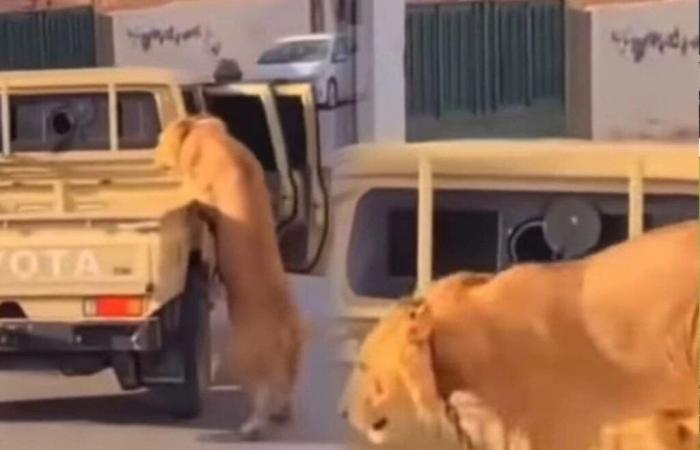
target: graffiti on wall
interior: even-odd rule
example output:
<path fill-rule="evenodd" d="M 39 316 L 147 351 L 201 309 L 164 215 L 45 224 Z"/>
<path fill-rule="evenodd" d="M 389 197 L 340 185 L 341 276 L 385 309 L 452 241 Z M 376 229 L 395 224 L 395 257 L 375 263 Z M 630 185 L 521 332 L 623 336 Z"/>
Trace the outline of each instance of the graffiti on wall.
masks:
<path fill-rule="evenodd" d="M 143 30 L 136 28 L 127 28 L 127 35 L 128 39 L 145 53 L 149 52 L 155 44 L 162 46 L 166 44 L 172 44 L 178 46 L 191 41 L 201 41 L 205 51 L 213 56 L 219 56 L 221 51 L 222 43 L 214 34 L 209 27 L 198 25 L 179 30 L 172 25 L 165 28 L 152 28 L 147 30 Z"/>
<path fill-rule="evenodd" d="M 655 51 L 662 55 L 668 52 L 679 52 L 684 56 L 691 50 L 698 51 L 699 47 L 699 35 L 694 36 L 682 34 L 676 26 L 673 31 L 666 33 L 658 31 L 648 31 L 645 33 L 635 34 L 629 30 L 621 31 L 613 31 L 611 34 L 611 39 L 619 48 L 622 55 L 631 54 L 634 62 L 637 63 L 641 62 L 650 51 Z"/>

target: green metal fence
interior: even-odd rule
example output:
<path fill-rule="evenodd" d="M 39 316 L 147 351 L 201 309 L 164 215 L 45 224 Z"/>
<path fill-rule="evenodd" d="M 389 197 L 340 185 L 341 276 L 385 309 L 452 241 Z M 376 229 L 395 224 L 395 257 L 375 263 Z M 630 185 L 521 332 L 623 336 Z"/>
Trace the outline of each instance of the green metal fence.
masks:
<path fill-rule="evenodd" d="M 45 66 L 50 67 L 83 67 L 96 65 L 95 16 L 91 8 L 59 10 L 45 13 L 44 22 L 45 50 Z"/>
<path fill-rule="evenodd" d="M 0 69 L 6 70 L 11 69 L 24 69 L 33 67 L 42 60 L 44 51 L 42 47 L 43 41 L 37 37 L 38 32 L 41 28 L 41 17 L 33 13 L 12 13 L 8 14 L 0 15 Z"/>
<path fill-rule="evenodd" d="M 514 1 L 483 0 L 456 4 L 410 5 L 407 12 L 406 29 L 406 61 L 407 107 L 409 116 L 428 115 L 439 116 L 452 113 L 485 114 L 512 105 L 526 105 L 543 98 L 564 99 L 564 54 L 563 3 L 557 0 Z"/>
<path fill-rule="evenodd" d="M 88 67 L 96 65 L 95 16 L 92 7 L 82 7 L 57 10 L 9 13 L 0 15 L 0 70 L 48 69 L 53 68 Z"/>

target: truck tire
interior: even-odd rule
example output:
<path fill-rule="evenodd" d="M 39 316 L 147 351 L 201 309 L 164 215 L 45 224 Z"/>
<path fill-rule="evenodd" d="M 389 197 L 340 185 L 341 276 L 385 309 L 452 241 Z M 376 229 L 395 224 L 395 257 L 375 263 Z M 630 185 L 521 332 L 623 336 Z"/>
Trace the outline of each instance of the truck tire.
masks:
<path fill-rule="evenodd" d="M 210 378 L 210 329 L 207 273 L 200 261 L 192 261 L 188 270 L 185 290 L 180 298 L 181 304 L 178 327 L 171 345 L 178 354 L 183 365 L 184 379 L 181 383 L 169 385 L 163 385 L 156 388 L 164 401 L 169 414 L 178 419 L 189 419 L 197 417 L 201 412 L 204 395 L 208 389 Z"/>

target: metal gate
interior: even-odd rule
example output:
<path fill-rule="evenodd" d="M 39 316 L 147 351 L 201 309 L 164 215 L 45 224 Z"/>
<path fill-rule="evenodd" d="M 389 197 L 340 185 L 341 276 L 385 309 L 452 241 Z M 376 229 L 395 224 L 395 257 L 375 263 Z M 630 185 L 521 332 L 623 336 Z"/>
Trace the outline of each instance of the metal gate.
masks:
<path fill-rule="evenodd" d="M 410 5 L 407 10 L 405 68 L 406 72 L 407 110 L 409 116 L 431 115 L 437 117 L 450 113 L 487 114 L 508 106 L 532 104 L 536 100 L 547 98 L 564 101 L 564 52 L 563 3 L 559 0 L 517 0 L 508 2 L 489 0 L 455 4 Z"/>
<path fill-rule="evenodd" d="M 96 36 L 95 15 L 92 8 L 73 8 L 64 10 L 48 11 L 44 13 L 43 33 L 45 44 L 44 66 L 54 68 L 81 67 L 96 66 Z"/>
<path fill-rule="evenodd" d="M 85 67 L 96 66 L 96 46 L 95 15 L 91 6 L 65 9 L 44 11 L 9 13 L 0 15 L 0 70 L 15 70 Z"/>

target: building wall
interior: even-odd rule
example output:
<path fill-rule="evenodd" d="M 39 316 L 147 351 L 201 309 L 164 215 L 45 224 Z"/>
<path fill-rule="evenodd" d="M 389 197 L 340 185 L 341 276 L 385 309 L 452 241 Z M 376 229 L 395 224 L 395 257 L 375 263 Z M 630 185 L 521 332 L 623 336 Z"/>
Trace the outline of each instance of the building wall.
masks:
<path fill-rule="evenodd" d="M 360 0 L 361 23 L 357 27 L 358 44 L 357 69 L 357 89 L 358 95 L 357 114 L 358 138 L 359 142 L 376 141 L 406 141 L 405 81 L 404 66 L 405 27 L 406 0 Z"/>
<path fill-rule="evenodd" d="M 98 9 L 105 10 L 153 6 L 168 3 L 175 0 L 0 0 L 0 12 L 11 11 L 26 11 L 42 9 L 66 8 L 80 6 L 94 6 Z"/>
<path fill-rule="evenodd" d="M 696 92 L 698 87 L 697 65 L 698 43 L 698 0 L 670 0 L 661 2 L 630 4 L 613 4 L 589 7 L 591 18 L 591 101 L 592 137 L 596 139 L 694 137 L 697 132 Z"/>
<path fill-rule="evenodd" d="M 592 54 L 591 49 L 592 41 L 591 36 L 592 32 L 590 12 L 577 8 L 567 9 L 565 27 L 566 39 L 565 56 L 566 64 L 565 71 L 566 89 L 565 93 L 566 105 L 566 121 L 567 131 L 571 136 L 589 139 L 593 134 L 592 125 L 592 79 Z"/>
<path fill-rule="evenodd" d="M 697 0 L 631 1 L 568 1 L 576 9 L 568 16 L 567 61 L 567 118 L 570 135 L 600 139 L 694 135 L 696 131 L 694 96 L 689 94 L 697 89 L 695 56 L 698 31 Z M 114 58 L 117 65 L 158 65 L 194 71 L 209 76 L 220 58 L 232 57 L 237 59 L 247 77 L 254 76 L 255 61 L 262 50 L 280 35 L 310 32 L 310 0 L 201 0 L 196 2 L 175 2 L 156 8 L 113 12 Z M 356 108 L 359 141 L 403 140 L 406 136 L 404 57 L 405 40 L 404 25 L 407 0 L 359 0 L 361 18 L 356 30 L 358 48 L 356 81 L 359 98 Z M 690 42 L 684 54 L 680 49 L 666 48 L 662 54 L 652 42 L 656 32 L 666 41 L 677 26 L 681 42 L 686 39 Z M 333 14 L 336 0 L 324 0 L 325 30 L 336 29 Z M 124 8 L 130 0 L 101 0 L 103 7 L 114 8 L 117 1 Z M 173 39 L 159 40 L 158 34 L 167 33 L 172 27 Z M 644 50 L 640 57 L 635 57 L 635 48 L 642 46 Z M 148 0 L 159 4 L 166 0 Z"/>
<path fill-rule="evenodd" d="M 196 2 L 176 2 L 153 8 L 113 12 L 114 52 L 115 63 L 120 66 L 133 65 L 154 65 L 187 71 L 204 76 L 210 76 L 221 58 L 233 58 L 237 60 L 246 77 L 254 77 L 255 63 L 261 52 L 276 39 L 285 35 L 309 33 L 310 27 L 309 1 L 295 0 L 267 0 L 252 2 L 248 0 L 203 0 Z"/>
<path fill-rule="evenodd" d="M 624 0 L 569 0 L 570 13 L 567 18 L 567 49 L 566 92 L 568 132 L 573 136 L 600 139 L 695 137 L 697 127 L 694 92 L 699 89 L 695 56 L 698 51 L 698 27 L 697 0 L 632 1 Z M 359 56 L 358 73 L 358 90 L 362 90 L 361 82 L 363 69 L 369 80 L 366 98 L 358 104 L 358 124 L 360 141 L 405 139 L 405 80 L 403 70 L 405 8 L 407 0 L 387 0 L 380 2 L 364 0 L 362 6 L 369 10 L 368 19 L 360 28 L 359 35 L 367 34 L 366 43 Z M 666 43 L 662 52 L 655 42 L 657 38 Z M 679 47 L 673 49 L 676 28 Z"/>

